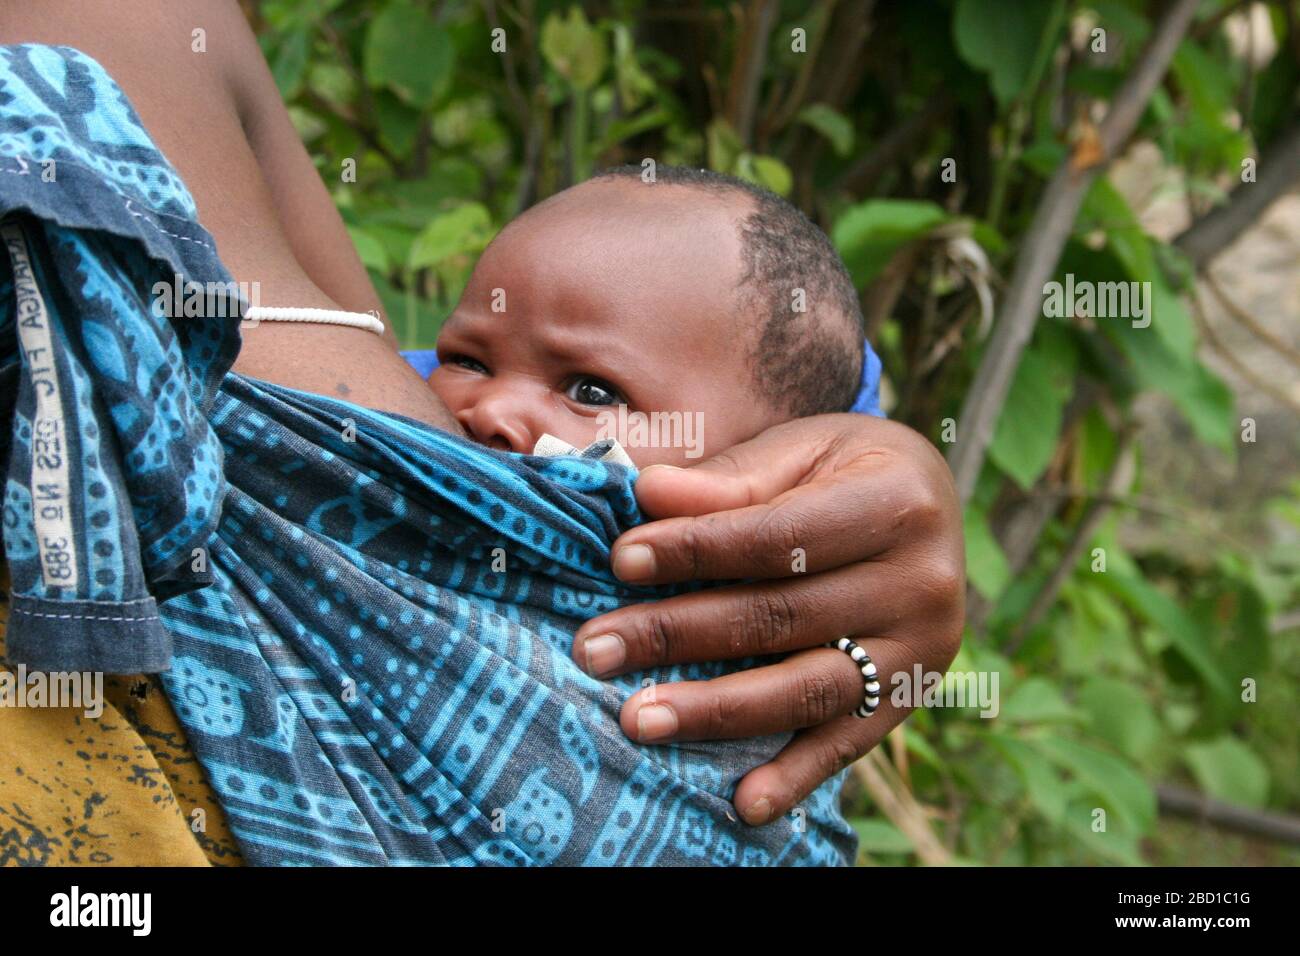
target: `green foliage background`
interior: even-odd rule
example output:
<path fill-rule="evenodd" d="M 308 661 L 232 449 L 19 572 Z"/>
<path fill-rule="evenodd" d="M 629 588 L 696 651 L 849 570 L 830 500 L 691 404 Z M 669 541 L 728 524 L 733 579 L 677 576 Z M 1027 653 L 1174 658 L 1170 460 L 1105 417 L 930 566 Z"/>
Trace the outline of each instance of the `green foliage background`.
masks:
<path fill-rule="evenodd" d="M 859 286 L 893 397 L 892 415 L 942 443 L 944 419 L 955 416 L 983 350 L 981 287 L 998 296 L 1050 174 L 1090 133 L 1090 104 L 1105 103 L 1137 60 L 1158 6 L 1144 0 L 912 0 L 908 2 L 684 3 L 416 2 L 412 0 L 245 0 L 278 84 L 406 346 L 430 346 L 486 243 L 517 212 L 605 165 L 653 159 L 730 171 L 789 196 L 832 235 Z M 1151 326 L 1043 318 L 1019 367 L 966 520 L 973 623 L 955 669 L 999 671 L 1003 706 L 996 720 L 980 720 L 975 709 L 918 711 L 893 755 L 903 783 L 956 860 L 1010 864 L 1296 861 L 1295 852 L 1211 834 L 1157 815 L 1156 784 L 1177 783 L 1252 809 L 1300 810 L 1296 626 L 1273 632 L 1270 621 L 1300 603 L 1300 556 L 1262 534 L 1247 545 L 1215 528 L 1211 509 L 1197 549 L 1128 545 L 1125 530 L 1136 514 L 1124 501 L 1104 514 L 1044 615 L 1028 613 L 1093 504 L 1116 490 L 1106 486 L 1133 427 L 1133 401 L 1148 392 L 1164 394 L 1199 448 L 1230 458 L 1244 454 L 1232 391 L 1198 359 L 1198 333 L 1186 300 L 1192 268 L 1171 245 L 1148 234 L 1114 183 L 1101 176 L 1087 197 L 1057 271 L 1086 279 L 1152 282 L 1158 320 Z M 1217 21 L 1237 3 L 1206 0 L 1137 130 L 1185 175 L 1189 206 L 1201 213 L 1222 199 L 1242 165 L 1297 121 L 1297 12 L 1280 1 L 1267 4 L 1280 52 L 1259 72 L 1232 55 Z M 864 861 L 914 862 L 915 846 L 861 791 L 849 790 L 849 810 L 862 832 Z M 1300 526 L 1300 481 L 1293 466 L 1249 512 L 1255 526 Z M 1026 554 L 1007 554 L 1015 523 L 1046 494 L 1057 498 Z M 1162 490 L 1139 463 L 1120 491 L 1126 501 Z M 953 250 L 965 246 L 989 260 L 958 269 Z M 1108 50 L 1093 56 L 1087 27 L 1105 27 Z M 1244 679 L 1255 681 L 1259 702 L 1242 702 Z M 1094 831 L 1094 808 L 1107 810 L 1106 832 Z M 506 52 L 493 52 L 493 29 L 504 29 Z M 1105 573 L 1094 571 L 1093 548 L 1105 549 Z M 955 159 L 956 183 L 943 179 L 944 159 Z M 356 162 L 355 182 L 343 180 L 346 160 Z"/>

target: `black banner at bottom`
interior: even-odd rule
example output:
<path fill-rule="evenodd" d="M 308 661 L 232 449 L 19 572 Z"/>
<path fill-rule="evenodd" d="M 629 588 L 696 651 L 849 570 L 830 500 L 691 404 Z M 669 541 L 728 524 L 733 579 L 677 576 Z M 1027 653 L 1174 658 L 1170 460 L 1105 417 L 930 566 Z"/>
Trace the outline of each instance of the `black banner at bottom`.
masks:
<path fill-rule="evenodd" d="M 6 944 L 41 937 L 94 934 L 117 943 L 192 941 L 204 937 L 262 943 L 376 943 L 376 934 L 415 933 L 456 945 L 529 939 L 554 945 L 556 933 L 572 933 L 574 943 L 640 940 L 643 944 L 732 945 L 752 935 L 770 945 L 775 924 L 783 935 L 808 933 L 808 944 L 824 945 L 827 936 L 875 940 L 875 947 L 951 938 L 965 930 L 984 944 L 1049 939 L 1072 942 L 1100 937 L 1158 939 L 1169 932 L 1182 944 L 1194 936 L 1221 946 L 1253 931 L 1290 926 L 1283 912 L 1293 894 L 1295 871 L 1284 869 L 857 869 L 836 870 L 372 870 L 0 869 Z"/>

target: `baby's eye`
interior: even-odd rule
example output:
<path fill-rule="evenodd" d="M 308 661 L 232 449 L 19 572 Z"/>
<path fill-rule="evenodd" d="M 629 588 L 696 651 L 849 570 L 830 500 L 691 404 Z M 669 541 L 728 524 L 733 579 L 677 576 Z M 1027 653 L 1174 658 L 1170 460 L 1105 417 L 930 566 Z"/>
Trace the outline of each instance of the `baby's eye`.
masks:
<path fill-rule="evenodd" d="M 583 376 L 574 380 L 565 393 L 570 399 L 583 405 L 602 406 L 626 404 L 625 400 L 616 388 L 601 380 L 590 376 Z"/>
<path fill-rule="evenodd" d="M 475 359 L 464 355 L 457 354 L 451 356 L 447 359 L 446 364 L 459 366 L 468 370 L 481 374 L 488 374 L 488 369 L 482 363 Z"/>

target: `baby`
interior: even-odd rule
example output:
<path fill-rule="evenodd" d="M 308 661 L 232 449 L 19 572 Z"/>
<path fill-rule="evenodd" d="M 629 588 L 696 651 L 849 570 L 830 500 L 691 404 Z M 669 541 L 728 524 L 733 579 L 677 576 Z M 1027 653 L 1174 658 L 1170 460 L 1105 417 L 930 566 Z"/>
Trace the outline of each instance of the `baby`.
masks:
<path fill-rule="evenodd" d="M 615 168 L 558 194 L 513 220 L 486 249 L 437 341 L 438 366 L 428 381 L 474 440 L 501 450 L 545 453 L 537 444 L 546 434 L 579 450 L 608 437 L 620 442 L 639 469 L 654 464 L 684 465 L 708 457 L 792 418 L 850 409 L 860 385 L 863 359 L 862 316 L 850 277 L 825 234 L 787 201 L 743 181 L 706 170 L 659 166 L 653 183 L 644 182 L 639 167 Z"/>

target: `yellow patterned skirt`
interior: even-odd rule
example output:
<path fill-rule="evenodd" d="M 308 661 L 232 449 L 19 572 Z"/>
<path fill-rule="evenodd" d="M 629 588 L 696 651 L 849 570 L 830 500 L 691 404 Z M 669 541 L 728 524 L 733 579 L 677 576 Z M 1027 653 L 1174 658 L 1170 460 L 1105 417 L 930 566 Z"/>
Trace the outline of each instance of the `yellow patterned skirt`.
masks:
<path fill-rule="evenodd" d="M 146 865 L 173 866 L 240 865 L 243 861 L 223 813 L 155 675 L 105 675 L 103 713 L 91 719 L 75 708 L 0 706 L 0 866 Z M 3 662 L 9 610 L 7 568 L 0 561 L 0 670 L 12 670 Z"/>

